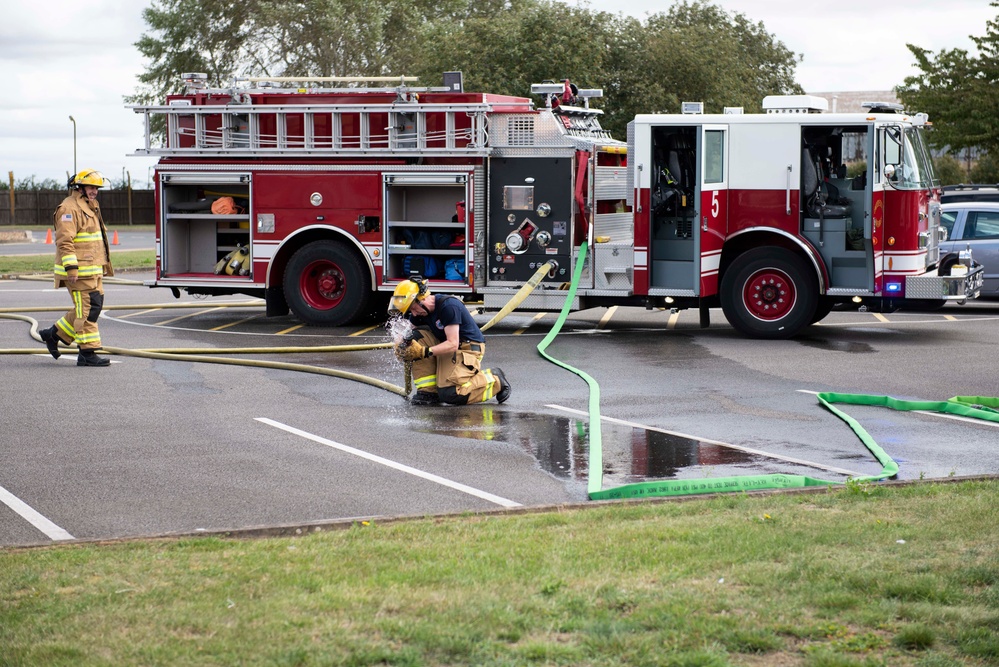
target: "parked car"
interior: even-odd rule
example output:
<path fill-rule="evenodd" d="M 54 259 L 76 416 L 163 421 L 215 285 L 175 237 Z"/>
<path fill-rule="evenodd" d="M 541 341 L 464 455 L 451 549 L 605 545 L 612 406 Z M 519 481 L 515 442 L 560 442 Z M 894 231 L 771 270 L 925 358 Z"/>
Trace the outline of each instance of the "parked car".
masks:
<path fill-rule="evenodd" d="M 984 284 L 979 298 L 999 298 L 999 196 L 995 196 L 999 190 L 983 191 L 983 196 L 977 199 L 964 193 L 956 200 L 945 195 L 941 207 L 941 224 L 947 229 L 948 239 L 940 244 L 940 272 L 945 275 L 950 273 L 950 267 L 957 263 L 958 253 L 970 246 L 974 263 L 984 265 Z"/>
<path fill-rule="evenodd" d="M 999 184 L 963 184 L 959 185 L 943 186 L 941 196 L 941 203 L 969 202 L 972 201 L 978 202 L 987 201 L 999 202 Z"/>

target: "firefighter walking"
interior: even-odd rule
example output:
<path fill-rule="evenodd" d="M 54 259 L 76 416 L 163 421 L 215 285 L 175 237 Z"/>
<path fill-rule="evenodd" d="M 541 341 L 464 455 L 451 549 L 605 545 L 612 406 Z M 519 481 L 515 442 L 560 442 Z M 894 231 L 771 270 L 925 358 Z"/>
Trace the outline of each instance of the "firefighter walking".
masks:
<path fill-rule="evenodd" d="M 56 257 L 54 272 L 55 288 L 65 286 L 68 290 L 74 306 L 51 327 L 38 332 L 54 359 L 60 358 L 59 342 L 68 345 L 75 343 L 79 349 L 77 366 L 108 367 L 110 360 L 95 353 L 101 346 L 98 321 L 104 302 L 103 277 L 114 275 L 110 259 L 108 236 L 97 199 L 98 190 L 107 182 L 99 172 L 90 169 L 81 171 L 70 179 L 69 185 L 74 191 L 62 201 L 54 214 Z"/>
<path fill-rule="evenodd" d="M 431 294 L 425 280 L 415 277 L 404 281 L 396 287 L 389 309 L 389 314 L 408 318 L 416 327 L 410 336 L 396 345 L 396 355 L 402 360 L 412 362 L 412 375 L 417 391 L 410 403 L 416 405 L 431 405 L 441 403 L 460 405 L 484 402 L 494 397 L 502 404 L 511 395 L 511 386 L 500 368 L 481 370 L 481 364 L 485 351 L 484 336 L 460 299 L 452 296 Z"/>

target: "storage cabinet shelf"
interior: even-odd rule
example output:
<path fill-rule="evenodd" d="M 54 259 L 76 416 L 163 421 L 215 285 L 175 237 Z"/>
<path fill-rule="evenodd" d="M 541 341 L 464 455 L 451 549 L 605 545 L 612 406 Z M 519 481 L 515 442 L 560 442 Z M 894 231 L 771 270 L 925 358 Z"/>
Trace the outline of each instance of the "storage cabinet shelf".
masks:
<path fill-rule="evenodd" d="M 240 222 L 249 222 L 249 215 L 243 214 L 224 214 L 202 213 L 190 213 L 174 212 L 172 213 L 167 213 L 166 218 L 168 221 L 173 220 L 185 219 L 190 220 L 211 220 L 221 222 L 235 221 Z"/>
<path fill-rule="evenodd" d="M 465 223 L 459 222 L 443 222 L 405 221 L 390 221 L 386 224 L 391 228 L 405 227 L 412 228 L 429 228 L 452 229 L 465 229 Z"/>
<path fill-rule="evenodd" d="M 390 248 L 388 252 L 391 255 L 434 255 L 463 256 L 466 250 L 460 248 L 452 249 L 410 249 Z"/>

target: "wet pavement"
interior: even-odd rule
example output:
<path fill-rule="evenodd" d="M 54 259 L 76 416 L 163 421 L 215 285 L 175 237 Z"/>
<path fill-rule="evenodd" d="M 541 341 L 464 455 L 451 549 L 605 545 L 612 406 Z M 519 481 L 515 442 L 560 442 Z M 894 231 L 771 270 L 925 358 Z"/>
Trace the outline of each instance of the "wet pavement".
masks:
<path fill-rule="evenodd" d="M 28 336 L 29 323 L 0 318 L 0 348 L 38 348 L 38 354 L 0 355 L 7 390 L 0 397 L 4 419 L 0 442 L 0 545 L 46 543 L 62 535 L 16 510 L 12 497 L 75 539 L 95 539 L 405 515 L 412 516 L 585 501 L 592 430 L 587 385 L 580 378 L 542 359 L 535 348 L 556 318 L 515 313 L 489 331 L 486 366 L 501 366 L 514 388 L 506 404 L 416 407 L 384 389 L 339 378 L 280 370 L 115 356 L 109 369 L 79 369 L 71 353 L 56 361 Z M 741 338 L 712 310 L 713 326 L 699 330 L 697 312 L 669 313 L 631 309 L 574 312 L 547 352 L 561 361 L 586 371 L 599 383 L 604 488 L 638 482 L 768 473 L 800 474 L 830 480 L 878 473 L 881 467 L 844 423 L 817 404 L 814 392 L 831 391 L 941 400 L 956 395 L 999 395 L 999 379 L 992 367 L 999 315 L 996 304 L 980 303 L 933 313 L 835 313 L 794 341 L 754 341 Z M 386 342 L 383 327 L 325 329 L 303 326 L 292 317 L 266 318 L 253 302 L 221 309 L 215 305 L 243 298 L 181 299 L 190 308 L 164 309 L 177 302 L 168 290 L 108 284 L 106 304 L 131 308 L 105 311 L 100 327 L 105 344 L 124 348 L 195 347 L 211 348 L 308 346 Z M 994 425 L 864 406 L 845 407 L 900 464 L 900 480 L 999 473 L 999 432 Z M 335 368 L 402 385 L 402 367 L 388 349 L 341 353 L 234 355 Z M 44 328 L 68 306 L 66 294 L 45 282 L 0 281 L 3 307 L 51 306 L 52 311 L 32 314 Z M 59 387 L 86 385 L 86 401 L 59 400 Z"/>

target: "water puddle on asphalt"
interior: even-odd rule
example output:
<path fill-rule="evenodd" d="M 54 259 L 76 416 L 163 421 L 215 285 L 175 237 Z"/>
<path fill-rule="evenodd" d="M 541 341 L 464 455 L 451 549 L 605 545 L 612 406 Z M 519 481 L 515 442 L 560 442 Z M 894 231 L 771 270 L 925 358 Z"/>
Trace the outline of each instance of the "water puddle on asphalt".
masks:
<path fill-rule="evenodd" d="M 833 340 L 817 338 L 803 337 L 795 338 L 795 342 L 805 346 L 826 351 L 832 351 L 852 353 L 871 353 L 876 351 L 870 344 L 861 342 Z"/>
<path fill-rule="evenodd" d="M 785 462 L 725 446 L 663 432 L 609 422 L 605 422 L 601 434 L 605 487 L 650 480 L 687 479 L 781 472 L 790 472 Z M 504 411 L 484 406 L 465 406 L 459 409 L 437 409 L 424 412 L 411 427 L 417 431 L 454 437 L 514 444 L 534 456 L 542 469 L 559 478 L 570 480 L 586 480 L 589 448 L 589 420 L 570 417 Z"/>

